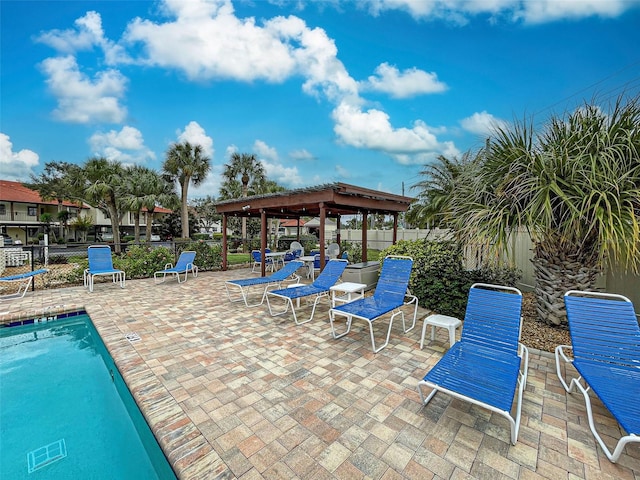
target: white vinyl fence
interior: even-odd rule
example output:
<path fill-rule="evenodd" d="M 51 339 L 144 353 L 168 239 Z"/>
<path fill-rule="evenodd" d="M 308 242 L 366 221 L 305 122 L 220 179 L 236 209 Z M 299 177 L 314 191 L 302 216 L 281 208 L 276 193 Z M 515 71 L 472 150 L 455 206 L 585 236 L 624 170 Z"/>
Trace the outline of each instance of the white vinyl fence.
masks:
<path fill-rule="evenodd" d="M 620 294 L 628 297 L 634 304 L 636 313 L 640 314 L 640 276 L 629 272 L 625 272 L 623 268 L 611 268 L 606 271 L 598 283 L 598 287 L 607 292 Z M 532 242 L 526 231 L 521 231 L 514 237 L 510 248 L 513 254 L 509 260 L 515 267 L 522 271 L 522 277 L 519 287 L 526 291 L 534 288 L 535 282 L 533 267 L 531 261 L 533 257 Z M 425 238 L 435 240 L 449 238 L 450 232 L 446 229 L 397 229 L 397 240 L 414 240 Z M 393 230 L 367 230 L 367 248 L 381 250 L 392 244 Z M 477 268 L 485 260 L 487 253 L 485 248 L 479 246 L 468 248 L 465 252 L 465 267 L 469 269 Z M 340 233 L 341 241 L 356 242 L 362 242 L 362 230 L 343 229 Z"/>

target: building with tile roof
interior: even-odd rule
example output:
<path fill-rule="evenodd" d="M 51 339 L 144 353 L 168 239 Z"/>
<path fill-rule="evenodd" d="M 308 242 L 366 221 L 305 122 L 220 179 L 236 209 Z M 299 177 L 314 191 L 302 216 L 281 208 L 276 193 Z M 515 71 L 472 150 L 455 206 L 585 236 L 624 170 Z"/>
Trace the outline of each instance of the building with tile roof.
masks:
<path fill-rule="evenodd" d="M 51 224 L 57 231 L 61 231 L 61 225 L 56 219 L 60 210 L 69 212 L 69 223 L 79 215 L 90 217 L 93 223 L 93 229 L 89 232 L 95 239 L 103 236 L 108 237 L 111 232 L 111 221 L 103 211 L 85 204 L 81 204 L 68 201 L 44 200 L 37 191 L 30 189 L 19 182 L 4 180 L 0 180 L 0 233 L 8 234 L 13 240 L 17 240 L 25 244 L 38 238 L 38 234 L 44 233 L 46 225 L 41 219 L 43 214 L 50 214 L 54 220 Z M 132 234 L 135 221 L 135 213 L 127 212 L 121 222 L 122 234 Z M 65 241 L 80 241 L 80 234 L 69 226 L 64 233 Z M 167 215 L 173 211 L 158 206 L 154 212 L 154 216 Z M 147 213 L 144 209 L 140 215 L 140 225 L 145 226 Z"/>

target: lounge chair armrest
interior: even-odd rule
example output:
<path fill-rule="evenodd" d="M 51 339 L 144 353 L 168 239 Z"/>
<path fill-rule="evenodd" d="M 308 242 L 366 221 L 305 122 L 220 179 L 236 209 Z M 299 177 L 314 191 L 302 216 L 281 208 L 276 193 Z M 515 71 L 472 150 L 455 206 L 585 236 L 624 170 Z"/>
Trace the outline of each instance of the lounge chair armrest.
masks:
<path fill-rule="evenodd" d="M 173 268 L 173 264 L 171 263 L 166 263 L 164 267 L 164 271 L 165 270 Z"/>

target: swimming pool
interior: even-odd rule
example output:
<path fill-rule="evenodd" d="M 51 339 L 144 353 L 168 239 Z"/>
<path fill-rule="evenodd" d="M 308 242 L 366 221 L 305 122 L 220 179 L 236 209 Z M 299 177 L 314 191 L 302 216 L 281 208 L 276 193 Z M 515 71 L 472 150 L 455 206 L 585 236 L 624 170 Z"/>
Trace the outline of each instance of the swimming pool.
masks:
<path fill-rule="evenodd" d="M 35 480 L 40 478 L 53 479 L 177 479 L 88 316 L 83 314 L 43 323 L 0 328 L 0 468 L 3 478 Z"/>

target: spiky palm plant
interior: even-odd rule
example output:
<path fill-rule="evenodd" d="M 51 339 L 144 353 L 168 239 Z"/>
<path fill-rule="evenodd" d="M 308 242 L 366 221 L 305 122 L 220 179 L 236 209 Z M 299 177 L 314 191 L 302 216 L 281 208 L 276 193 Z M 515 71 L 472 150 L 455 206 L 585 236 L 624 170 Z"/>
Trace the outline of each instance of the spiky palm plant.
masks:
<path fill-rule="evenodd" d="M 531 236 L 534 246 L 535 293 L 539 318 L 557 326 L 566 322 L 562 295 L 569 289 L 595 289 L 597 276 L 609 262 L 614 262 L 637 272 L 640 265 L 640 105 L 637 97 L 624 103 L 620 98 L 608 113 L 593 105 L 587 105 L 563 117 L 554 116 L 540 134 L 536 134 L 531 124 L 520 122 L 509 128 L 497 129 L 484 160 L 478 169 L 457 184 L 447 216 L 462 238 L 486 241 L 496 249 L 505 250 L 510 236 L 516 229 L 525 228 Z"/>
<path fill-rule="evenodd" d="M 189 238 L 188 193 L 188 189 L 190 184 L 197 186 L 201 184 L 206 178 L 211 168 L 210 163 L 210 159 L 205 155 L 201 145 L 193 145 L 186 141 L 185 142 L 174 144 L 168 150 L 163 166 L 163 170 L 169 179 L 173 181 L 177 181 L 181 188 L 181 206 L 182 238 Z"/>

